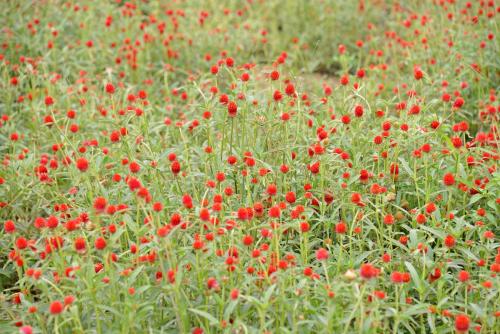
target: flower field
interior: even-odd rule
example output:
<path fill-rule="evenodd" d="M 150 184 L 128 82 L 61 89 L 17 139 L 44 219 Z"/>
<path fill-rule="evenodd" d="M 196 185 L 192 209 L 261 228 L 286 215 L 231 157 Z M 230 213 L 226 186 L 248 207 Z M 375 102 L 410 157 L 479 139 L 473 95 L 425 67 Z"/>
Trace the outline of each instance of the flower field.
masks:
<path fill-rule="evenodd" d="M 236 333 L 500 333 L 500 174 L 499 169 L 500 3 L 492 0 L 432 0 L 412 1 L 368 0 L 194 0 L 26 1 L 2 2 L 0 53 L 0 333 Z"/>

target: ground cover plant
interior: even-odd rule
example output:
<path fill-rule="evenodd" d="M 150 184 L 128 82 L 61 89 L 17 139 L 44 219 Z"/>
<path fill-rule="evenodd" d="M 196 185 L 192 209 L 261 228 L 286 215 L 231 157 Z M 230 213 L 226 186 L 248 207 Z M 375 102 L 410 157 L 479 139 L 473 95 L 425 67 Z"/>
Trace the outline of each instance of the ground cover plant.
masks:
<path fill-rule="evenodd" d="M 1 7 L 0 97 L 0 333 L 500 333 L 500 286 L 498 133 L 500 62 L 498 31 L 500 4 L 492 0 L 358 1 L 281 1 L 277 0 L 215 1 L 2 1 Z"/>

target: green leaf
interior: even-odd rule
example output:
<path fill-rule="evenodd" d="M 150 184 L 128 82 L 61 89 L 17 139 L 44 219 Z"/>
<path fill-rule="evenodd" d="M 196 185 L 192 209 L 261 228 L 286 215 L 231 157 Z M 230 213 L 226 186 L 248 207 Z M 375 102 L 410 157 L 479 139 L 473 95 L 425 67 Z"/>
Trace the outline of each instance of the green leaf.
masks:
<path fill-rule="evenodd" d="M 263 302 L 265 306 L 265 307 L 269 306 L 269 301 L 276 287 L 276 285 L 274 284 L 269 287 L 264 296 L 264 300 Z"/>
<path fill-rule="evenodd" d="M 232 300 L 234 301 L 229 302 L 225 310 L 224 315 L 224 319 L 228 319 L 234 310 L 238 302 L 237 300 Z"/>
<path fill-rule="evenodd" d="M 196 314 L 206 319 L 210 322 L 211 325 L 216 325 L 219 323 L 217 319 L 215 317 L 208 313 L 204 311 L 192 308 L 187 309 L 191 312 Z"/>
<path fill-rule="evenodd" d="M 468 205 L 469 206 L 473 205 L 473 204 L 482 199 L 483 195 L 484 194 L 476 194 L 471 197 L 469 202 Z"/>
<path fill-rule="evenodd" d="M 408 269 L 409 271 L 413 281 L 419 292 L 423 292 L 424 284 L 421 279 L 414 267 L 410 262 L 405 261 L 405 265 Z"/>
<path fill-rule="evenodd" d="M 480 318 L 484 318 L 486 317 L 486 313 L 484 311 L 479 305 L 472 303 L 469 304 L 473 310 Z"/>

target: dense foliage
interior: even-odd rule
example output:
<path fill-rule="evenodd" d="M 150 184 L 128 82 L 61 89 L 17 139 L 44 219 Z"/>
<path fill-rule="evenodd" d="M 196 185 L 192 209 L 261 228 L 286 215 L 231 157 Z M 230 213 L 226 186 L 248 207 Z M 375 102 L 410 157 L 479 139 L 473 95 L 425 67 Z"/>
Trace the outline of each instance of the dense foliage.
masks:
<path fill-rule="evenodd" d="M 498 29 L 500 5 L 492 0 L 444 0 L 406 1 L 372 0 L 120 1 L 5 1 L 0 15 L 2 26 L 0 58 L 0 288 L 0 333 L 199 333 L 500 333 L 500 286 L 498 134 L 500 66 Z"/>

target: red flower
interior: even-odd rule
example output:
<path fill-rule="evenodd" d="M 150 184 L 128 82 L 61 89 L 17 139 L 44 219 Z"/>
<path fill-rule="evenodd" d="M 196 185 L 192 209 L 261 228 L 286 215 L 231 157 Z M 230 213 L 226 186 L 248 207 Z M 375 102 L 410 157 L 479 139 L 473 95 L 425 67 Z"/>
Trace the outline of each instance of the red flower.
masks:
<path fill-rule="evenodd" d="M 49 216 L 46 222 L 46 226 L 50 228 L 56 228 L 58 226 L 59 222 L 58 218 L 54 216 Z"/>
<path fill-rule="evenodd" d="M 421 69 L 419 68 L 421 67 L 416 66 L 414 69 L 414 76 L 416 80 L 419 80 L 423 78 L 423 73 Z"/>
<path fill-rule="evenodd" d="M 74 242 L 75 250 L 78 252 L 84 252 L 86 248 L 86 242 L 84 238 L 82 237 L 77 237 Z"/>
<path fill-rule="evenodd" d="M 356 117 L 358 117 L 358 118 L 363 116 L 364 110 L 362 106 L 360 105 L 356 105 L 355 108 L 354 112 Z"/>
<path fill-rule="evenodd" d="M 225 60 L 227 66 L 229 67 L 233 67 L 234 66 L 234 62 L 233 58 L 229 57 Z"/>
<path fill-rule="evenodd" d="M 55 315 L 59 314 L 63 311 L 64 307 L 62 303 L 60 301 L 56 300 L 57 301 L 52 302 L 49 307 L 49 310 L 51 314 Z"/>
<path fill-rule="evenodd" d="M 89 165 L 87 159 L 83 158 L 78 158 L 76 161 L 76 165 L 79 170 L 83 172 L 85 172 L 88 168 Z"/>
<path fill-rule="evenodd" d="M 113 94 L 115 91 L 115 86 L 114 88 L 113 84 L 109 83 L 107 85 L 106 83 L 105 89 L 108 94 Z"/>
<path fill-rule="evenodd" d="M 22 334 L 31 334 L 33 333 L 32 328 L 31 326 L 26 325 L 21 327 L 19 332 Z"/>
<path fill-rule="evenodd" d="M 329 256 L 329 252 L 325 249 L 323 248 L 321 248 L 316 251 L 316 259 L 319 261 L 327 260 Z"/>
<path fill-rule="evenodd" d="M 341 85 L 345 85 L 344 86 L 348 84 L 349 83 L 349 79 L 348 75 L 343 75 L 340 79 L 340 81 Z"/>
<path fill-rule="evenodd" d="M 141 167 L 140 166 L 137 162 L 133 162 L 129 164 L 129 169 L 132 173 L 136 173 L 140 171 Z"/>
<path fill-rule="evenodd" d="M 158 202 L 154 202 L 152 206 L 154 211 L 157 212 L 158 212 L 162 211 L 163 207 L 162 203 Z"/>
<path fill-rule="evenodd" d="M 210 219 L 210 213 L 208 209 L 204 208 L 202 208 L 199 215 L 201 220 L 205 221 L 209 221 Z"/>
<path fill-rule="evenodd" d="M 48 106 L 52 105 L 54 102 L 53 98 L 50 96 L 46 96 L 45 99 L 45 105 Z"/>
<path fill-rule="evenodd" d="M 389 214 L 387 214 L 384 218 L 384 224 L 389 225 L 390 225 L 394 224 L 395 220 L 393 215 Z"/>
<path fill-rule="evenodd" d="M 15 232 L 16 228 L 15 223 L 11 220 L 6 220 L 4 224 L 4 229 L 5 233 L 11 233 Z"/>
<path fill-rule="evenodd" d="M 171 165 L 171 169 L 172 173 L 176 175 L 180 172 L 181 168 L 180 163 L 176 160 L 174 161 L 173 161 Z"/>
<path fill-rule="evenodd" d="M 455 317 L 455 328 L 458 332 L 463 333 L 467 332 L 469 330 L 470 322 L 469 317 L 466 315 L 460 314 Z"/>
<path fill-rule="evenodd" d="M 182 201 L 183 205 L 186 209 L 190 209 L 193 208 L 193 205 L 191 196 L 189 194 L 185 194 L 184 196 L 183 194 Z"/>
<path fill-rule="evenodd" d="M 101 250 L 105 248 L 107 244 L 105 239 L 101 237 L 98 237 L 95 241 L 95 247 L 97 250 Z"/>
<path fill-rule="evenodd" d="M 399 174 L 399 165 L 396 163 L 391 163 L 390 168 L 390 174 L 394 177 L 398 176 Z"/>
<path fill-rule="evenodd" d="M 454 108 L 458 108 L 462 107 L 465 102 L 463 98 L 459 97 L 456 97 L 458 98 L 454 101 L 453 106 Z"/>
<path fill-rule="evenodd" d="M 312 174 L 318 174 L 320 170 L 320 161 L 318 161 L 313 164 L 307 166 L 309 170 L 310 170 Z"/>
<path fill-rule="evenodd" d="M 463 270 L 459 272 L 458 277 L 459 281 L 463 282 L 467 282 L 465 281 L 469 280 L 470 276 L 468 272 Z"/>
<path fill-rule="evenodd" d="M 66 305 L 70 305 L 75 301 L 75 297 L 71 295 L 67 295 L 69 296 L 65 296 L 64 300 L 64 304 Z"/>
<path fill-rule="evenodd" d="M 370 264 L 362 264 L 360 268 L 360 276 L 365 279 L 370 279 L 378 276 L 380 272 L 379 269 Z"/>
<path fill-rule="evenodd" d="M 288 192 L 285 196 L 286 201 L 289 203 L 294 203 L 296 200 L 296 196 L 294 192 L 290 191 L 291 192 Z"/>
<path fill-rule="evenodd" d="M 238 298 L 239 294 L 239 290 L 235 288 L 231 291 L 230 296 L 232 300 L 236 300 Z"/>
<path fill-rule="evenodd" d="M 444 241 L 445 246 L 446 244 L 446 247 L 451 248 L 455 245 L 455 238 L 453 236 L 450 235 L 446 236 L 446 237 Z"/>
<path fill-rule="evenodd" d="M 285 89 L 285 93 L 290 96 L 294 95 L 295 93 L 295 88 L 293 84 L 289 83 L 286 87 Z"/>
<path fill-rule="evenodd" d="M 270 184 L 267 188 L 267 192 L 269 196 L 273 196 L 276 195 L 277 191 L 277 188 L 275 184 Z"/>
<path fill-rule="evenodd" d="M 430 282 L 433 282 L 441 277 L 441 270 L 438 268 L 436 268 L 430 273 L 429 278 Z"/>
<path fill-rule="evenodd" d="M 342 123 L 345 124 L 349 124 L 350 122 L 351 121 L 349 116 L 347 115 L 343 115 L 341 118 Z"/>
<path fill-rule="evenodd" d="M 247 246 L 253 245 L 252 244 L 254 239 L 253 238 L 251 235 L 245 235 L 243 239 L 243 244 Z"/>
<path fill-rule="evenodd" d="M 357 193 L 353 193 L 351 196 L 351 200 L 352 202 L 358 204 L 356 203 L 360 203 L 362 198 L 361 199 L 361 194 Z"/>
<path fill-rule="evenodd" d="M 450 173 L 446 173 L 443 178 L 443 182 L 446 186 L 450 186 L 454 185 L 455 181 L 454 175 Z"/>
<path fill-rule="evenodd" d="M 274 206 L 270 208 L 268 213 L 270 217 L 275 218 L 279 218 L 281 215 L 281 211 L 279 207 L 278 206 Z"/>
<path fill-rule="evenodd" d="M 241 76 L 241 80 L 245 82 L 249 80 L 250 79 L 250 75 L 249 74 L 245 72 L 245 74 L 244 72 Z"/>
<path fill-rule="evenodd" d="M 411 278 L 409 273 L 394 271 L 391 275 L 391 281 L 394 283 L 405 283 L 409 282 Z"/>
<path fill-rule="evenodd" d="M 107 202 L 105 198 L 103 197 L 97 197 L 94 201 L 93 205 L 94 209 L 98 212 L 102 212 L 105 211 L 107 204 Z"/>
<path fill-rule="evenodd" d="M 280 101 L 282 98 L 282 93 L 278 90 L 276 90 L 273 95 L 273 99 L 276 101 Z"/>
<path fill-rule="evenodd" d="M 15 243 L 17 248 L 21 250 L 26 248 L 28 246 L 28 242 L 24 237 L 20 237 L 18 238 L 17 238 Z"/>
<path fill-rule="evenodd" d="M 238 107 L 236 103 L 232 101 L 231 100 L 228 104 L 227 108 L 229 116 L 231 117 L 235 117 L 237 114 Z"/>
<path fill-rule="evenodd" d="M 335 225 L 335 232 L 339 234 L 344 234 L 346 232 L 347 228 L 346 224 L 343 222 L 339 222 L 339 223 Z"/>
<path fill-rule="evenodd" d="M 212 277 L 209 277 L 207 281 L 207 285 L 208 289 L 216 289 L 220 286 L 219 285 L 216 279 Z"/>

